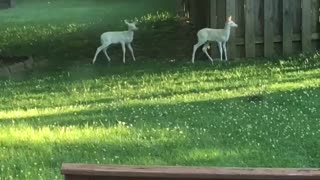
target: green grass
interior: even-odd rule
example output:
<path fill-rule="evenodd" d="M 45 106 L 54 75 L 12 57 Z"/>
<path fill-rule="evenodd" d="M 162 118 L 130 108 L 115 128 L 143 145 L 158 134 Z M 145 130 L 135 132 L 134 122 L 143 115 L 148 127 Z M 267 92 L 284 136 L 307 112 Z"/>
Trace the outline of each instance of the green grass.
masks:
<path fill-rule="evenodd" d="M 149 1 L 145 0 L 138 0 L 134 1 L 128 0 L 95 0 L 91 1 L 79 0 L 71 0 L 67 3 L 62 0 L 53 0 L 49 5 L 47 1 L 34 0 L 30 1 L 19 0 L 16 9 L 0 10 L 0 53 L 7 55 L 15 54 L 22 55 L 34 55 L 38 57 L 51 57 L 63 61 L 70 58 L 75 59 L 92 58 L 97 47 L 100 43 L 100 36 L 103 32 L 110 31 L 120 31 L 128 29 L 123 21 L 125 19 L 131 20 L 138 19 L 140 23 L 138 24 L 139 30 L 135 35 L 135 39 L 133 46 L 137 54 L 141 56 L 154 55 L 158 51 L 167 49 L 168 44 L 164 44 L 165 40 L 159 40 L 159 33 L 154 33 L 161 31 L 168 34 L 166 40 L 176 35 L 176 33 L 170 35 L 169 31 L 173 32 L 177 28 L 173 26 L 158 30 L 161 25 L 173 20 L 175 6 L 175 2 L 168 0 L 161 1 L 153 0 Z M 110 50 L 111 57 L 117 56 L 121 52 L 120 48 L 114 48 L 114 50 Z M 157 42 L 158 47 L 154 47 Z M 147 54 L 142 52 L 148 52 Z"/>
<path fill-rule="evenodd" d="M 228 64 L 218 62 L 211 66 L 209 61 L 197 60 L 195 65 L 190 64 L 190 55 L 194 33 L 191 28 L 176 21 L 171 13 L 174 9 L 170 2 L 144 0 L 134 1 L 130 0 L 88 1 L 50 1 L 24 1 L 20 0 L 16 9 L 0 11 L 0 48 L 2 54 L 34 54 L 36 62 L 49 58 L 50 66 L 44 69 L 37 69 L 16 79 L 1 80 L 0 107 L 0 179 L 61 179 L 60 170 L 62 163 L 122 164 L 137 165 L 168 165 L 236 167 L 319 167 L 320 107 L 320 58 L 318 53 L 312 57 L 302 56 L 287 59 L 267 60 L 249 60 L 232 62 Z M 126 28 L 120 20 L 136 18 L 140 20 L 140 30 L 136 34 L 134 45 L 138 61 L 133 63 L 130 57 L 126 66 L 121 63 L 121 48 L 110 48 L 113 61 L 108 64 L 102 54 L 96 65 L 90 65 L 101 32 Z M 205 56 L 198 54 L 198 60 Z"/>
<path fill-rule="evenodd" d="M 219 63 L 213 66 L 208 66 L 209 62 L 198 62 L 195 66 L 184 62 L 140 61 L 126 65 L 108 64 L 103 62 L 95 66 L 81 64 L 59 71 L 34 72 L 23 81 L 2 81 L 0 85 L 4 88 L 1 94 L 0 115 L 0 175 L 1 179 L 60 179 L 59 170 L 62 163 L 124 164 L 137 165 L 175 165 L 198 166 L 251 167 L 320 167 L 319 154 L 320 80 L 319 57 L 315 57 L 307 64 L 300 64 L 297 60 L 273 62 L 262 61 L 258 62 L 234 62 L 227 66 Z"/>

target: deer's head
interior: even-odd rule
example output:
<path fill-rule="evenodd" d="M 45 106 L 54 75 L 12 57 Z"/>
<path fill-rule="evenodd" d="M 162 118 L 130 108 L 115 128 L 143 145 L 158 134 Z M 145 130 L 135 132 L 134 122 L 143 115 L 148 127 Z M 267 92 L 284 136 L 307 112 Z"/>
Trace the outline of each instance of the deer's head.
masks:
<path fill-rule="evenodd" d="M 238 25 L 232 20 L 232 16 L 229 16 L 227 20 L 226 25 L 227 25 L 231 27 L 238 27 Z"/>
<path fill-rule="evenodd" d="M 134 31 L 138 30 L 137 26 L 136 28 L 137 21 L 131 22 L 131 23 L 126 20 L 123 21 L 128 25 L 128 29 Z"/>

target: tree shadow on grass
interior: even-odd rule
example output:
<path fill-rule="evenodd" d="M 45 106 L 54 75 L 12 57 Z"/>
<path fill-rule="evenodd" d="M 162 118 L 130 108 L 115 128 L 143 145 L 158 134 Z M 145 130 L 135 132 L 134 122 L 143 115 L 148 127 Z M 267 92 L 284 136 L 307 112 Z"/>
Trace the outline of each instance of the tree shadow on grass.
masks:
<path fill-rule="evenodd" d="M 108 142 L 108 140 L 99 143 L 95 143 L 90 140 L 85 140 L 78 142 L 73 142 L 33 144 L 29 142 L 6 145 L 2 146 L 10 151 L 2 152 L 6 157 L 11 156 L 10 160 L 2 163 L 4 166 L 9 168 L 12 176 L 26 171 L 36 175 L 42 175 L 43 171 L 39 171 L 37 170 L 40 168 L 44 170 L 50 169 L 50 171 L 44 171 L 48 173 L 47 176 L 53 176 L 59 174 L 62 163 L 75 163 L 98 164 L 129 165 L 168 166 L 239 166 L 244 166 L 242 156 L 251 156 L 247 154 L 251 150 L 239 150 L 235 151 L 231 149 L 223 149 L 214 146 L 194 148 L 189 142 L 185 140 L 178 139 L 167 142 L 150 142 L 141 140 L 140 142 Z M 4 172 L 3 176 L 8 175 Z M 231 165 L 230 162 L 235 163 Z"/>
<path fill-rule="evenodd" d="M 111 1 L 96 1 L 106 5 L 106 9 L 102 10 L 94 6 L 91 11 L 91 6 L 82 5 L 88 10 L 84 11 L 84 18 L 77 18 L 73 17 L 81 7 L 82 2 L 75 3 L 75 10 L 69 8 L 71 12 L 68 16 L 71 16 L 71 20 L 64 16 L 67 20 L 61 20 L 61 22 L 52 22 L 50 18 L 45 22 L 26 22 L 26 25 L 22 22 L 15 24 L 14 22 L 6 24 L 9 30 L 16 31 L 17 36 L 24 37 L 19 41 L 7 42 L 6 46 L 2 49 L 2 53 L 7 54 L 15 54 L 34 55 L 37 57 L 43 57 L 48 58 L 52 57 L 52 61 L 57 64 L 67 61 L 86 61 L 91 62 L 96 49 L 100 44 L 100 36 L 103 32 L 110 31 L 120 31 L 128 29 L 122 21 L 124 19 L 133 19 L 137 17 L 146 16 L 150 13 L 152 14 L 151 20 L 147 19 L 141 25 L 141 30 L 137 31 L 133 46 L 138 57 L 143 56 L 143 59 L 150 58 L 160 57 L 177 54 L 178 50 L 182 54 L 181 49 L 174 48 L 176 39 L 177 34 L 175 29 L 179 28 L 182 42 L 188 41 L 182 35 L 182 31 L 183 27 L 171 17 L 162 17 L 161 13 L 167 10 L 171 12 L 174 8 L 174 4 L 170 1 L 160 2 L 154 2 L 150 3 L 143 0 L 135 2 L 123 1 Z M 109 52 L 112 58 L 120 62 L 120 58 L 122 54 L 120 46 L 116 48 L 111 48 Z M 60 11 L 56 6 L 61 5 L 61 10 L 74 2 L 71 1 L 67 3 L 63 2 L 62 6 L 59 2 L 52 2 L 54 8 L 47 10 L 51 13 L 56 9 L 55 13 Z M 132 4 L 130 11 L 124 10 L 120 10 L 116 12 L 111 7 L 130 7 Z M 86 17 L 87 13 L 94 10 L 101 11 L 101 14 L 97 13 L 89 14 L 92 19 Z M 18 27 L 25 26 L 24 31 L 20 31 Z M 84 22 L 77 19 L 85 19 Z M 96 14 L 102 15 L 98 18 Z M 187 43 L 181 43 L 182 46 Z M 157 14 L 158 10 L 161 15 Z M 52 19 L 55 20 L 54 14 Z M 48 5 L 45 1 L 44 5 Z M 153 26 L 157 23 L 157 27 Z"/>
<path fill-rule="evenodd" d="M 179 125 L 198 128 L 203 127 L 209 127 L 217 123 L 228 121 L 239 118 L 244 122 L 254 121 L 259 115 L 263 116 L 266 112 L 270 116 L 281 117 L 284 115 L 288 118 L 296 117 L 292 116 L 291 111 L 298 109 L 303 113 L 303 117 L 308 119 L 308 123 L 317 119 L 310 120 L 309 117 L 312 117 L 318 113 L 316 112 L 308 114 L 311 107 L 317 106 L 319 97 L 317 95 L 319 88 L 293 90 L 286 92 L 277 92 L 269 94 L 260 94 L 261 98 L 256 101 L 252 100 L 250 96 L 246 96 L 224 99 L 198 100 L 187 102 L 180 101 L 175 103 L 165 102 L 147 102 L 130 103 L 130 100 L 113 104 L 114 100 L 102 98 L 97 100 L 83 102 L 87 107 L 79 110 L 75 108 L 68 109 L 55 112 L 56 107 L 52 107 L 53 113 L 50 113 L 50 109 L 38 109 L 40 115 L 34 115 L 31 117 L 14 117 L 7 119 L 2 119 L 0 124 L 4 127 L 10 127 L 14 121 L 14 125 L 22 125 L 31 126 L 35 128 L 41 128 L 49 126 L 56 127 L 72 126 L 79 127 L 100 127 L 113 127 L 119 122 L 123 122 L 141 127 L 153 128 L 151 127 L 165 128 Z M 71 107 L 76 107 L 75 104 L 70 104 Z M 282 109 L 284 108 L 286 113 L 283 114 Z M 300 117 L 302 114 L 295 114 Z M 271 110 L 275 112 L 267 112 Z M 40 114 L 43 110 L 43 115 Z"/>
<path fill-rule="evenodd" d="M 281 92 L 265 95 L 263 101 L 254 103 L 246 101 L 246 97 L 235 98 L 231 99 L 170 104 L 140 105 L 124 106 L 108 109 L 101 108 L 84 110 L 76 113 L 64 113 L 47 116 L 40 116 L 33 118 L 12 119 L 15 123 L 3 120 L 0 124 L 2 129 L 10 128 L 11 134 L 17 131 L 21 136 L 19 141 L 9 141 L 10 134 L 4 135 L 0 146 L 5 148 L 0 150 L 6 156 L 0 156 L 0 162 L 6 166 L 13 169 L 11 173 L 19 173 L 23 170 L 39 173 L 35 168 L 49 168 L 53 174 L 58 174 L 62 163 L 116 164 L 143 165 L 165 165 L 239 167 L 319 167 L 319 152 L 318 134 L 319 124 L 317 118 L 313 118 L 314 114 L 308 114 L 309 109 L 319 104 L 316 98 L 319 90 L 309 90 L 305 89 L 292 92 Z M 38 136 L 24 138 L 25 130 L 32 128 Z M 43 133 L 42 129 L 48 129 L 50 134 Z M 128 126 L 119 124 L 119 121 L 125 122 Z M 1 157 L 11 157 L 2 161 Z M 307 96 L 304 91 L 309 91 Z M 315 103 L 305 104 L 311 101 Z M 301 96 L 304 100 L 299 100 Z"/>

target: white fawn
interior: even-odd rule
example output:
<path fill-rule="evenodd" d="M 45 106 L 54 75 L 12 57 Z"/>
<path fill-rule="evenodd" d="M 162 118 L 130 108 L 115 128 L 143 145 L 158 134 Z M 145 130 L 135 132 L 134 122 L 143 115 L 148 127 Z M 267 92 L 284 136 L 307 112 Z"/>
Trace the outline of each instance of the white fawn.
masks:
<path fill-rule="evenodd" d="M 137 26 L 136 28 L 137 21 L 130 23 L 126 20 L 124 21 L 128 26 L 128 31 L 127 31 L 107 32 L 103 33 L 100 38 L 101 42 L 101 47 L 100 45 L 97 49 L 92 63 L 94 64 L 98 55 L 102 50 L 110 63 L 111 59 L 107 53 L 107 51 L 108 47 L 112 44 L 121 44 L 123 53 L 123 63 L 125 63 L 126 45 L 130 51 L 134 61 L 135 61 L 135 58 L 132 46 L 131 45 L 132 42 L 134 37 L 134 31 L 138 30 Z"/>
<path fill-rule="evenodd" d="M 198 39 L 198 43 L 194 45 L 193 49 L 192 62 L 193 63 L 194 63 L 195 55 L 196 52 L 199 47 L 204 44 L 203 48 L 202 49 L 203 51 L 211 61 L 213 64 L 213 60 L 208 53 L 207 50 L 209 46 L 209 43 L 214 41 L 218 43 L 219 47 L 220 55 L 221 62 L 222 60 L 222 56 L 223 52 L 221 51 L 224 51 L 225 55 L 225 60 L 228 61 L 227 54 L 226 44 L 229 39 L 231 27 L 239 27 L 236 23 L 232 21 L 232 17 L 230 16 L 226 22 L 225 27 L 224 29 L 219 29 L 205 28 L 198 31 L 197 35 Z"/>

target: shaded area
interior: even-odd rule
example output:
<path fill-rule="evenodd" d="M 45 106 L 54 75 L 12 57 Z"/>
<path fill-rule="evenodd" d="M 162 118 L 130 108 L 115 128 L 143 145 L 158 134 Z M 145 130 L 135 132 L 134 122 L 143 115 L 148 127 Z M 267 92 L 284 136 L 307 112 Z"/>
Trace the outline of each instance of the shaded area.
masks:
<path fill-rule="evenodd" d="M 50 1 L 41 1 L 33 0 L 28 2 L 20 0 L 17 4 L 17 8 L 11 11 L 1 11 L 0 29 L 1 35 L 0 40 L 1 54 L 32 55 L 39 59 L 48 58 L 56 63 L 68 61 L 75 61 L 90 62 L 93 57 L 94 53 L 100 42 L 100 36 L 103 32 L 110 31 L 122 31 L 128 29 L 122 21 L 125 19 L 132 19 L 137 18 L 141 21 L 138 26 L 140 30 L 136 32 L 133 45 L 138 59 L 163 58 L 173 58 L 190 57 L 184 53 L 191 51 L 192 38 L 189 38 L 193 33 L 191 26 L 180 22 L 174 18 L 175 12 L 175 2 L 169 0 L 152 2 L 144 0 L 132 1 L 127 0 L 121 1 L 115 1 L 111 0 L 103 1 L 87 1 L 81 0 L 64 2 L 60 0 Z M 112 46 L 109 51 L 111 57 L 114 61 L 118 61 L 122 55 L 120 46 Z M 101 62 L 105 57 L 99 56 Z"/>
<path fill-rule="evenodd" d="M 316 149 L 320 149 L 318 141 L 319 131 L 319 116 L 313 111 L 314 107 L 320 107 L 318 99 L 319 89 L 277 93 L 266 95 L 263 101 L 257 104 L 247 102 L 246 97 L 226 100 L 195 102 L 166 105 L 140 105 L 119 107 L 112 109 L 86 110 L 76 114 L 71 113 L 31 118 L 17 119 L 1 122 L 1 135 L 0 161 L 4 168 L 3 175 L 10 174 L 21 175 L 21 170 L 37 173 L 39 168 L 54 170 L 46 175 L 53 175 L 58 173 L 62 162 L 73 163 L 116 164 L 149 165 L 170 165 L 235 167 L 319 167 L 318 159 L 320 155 Z M 30 161 L 35 164 L 32 168 L 27 165 Z"/>

